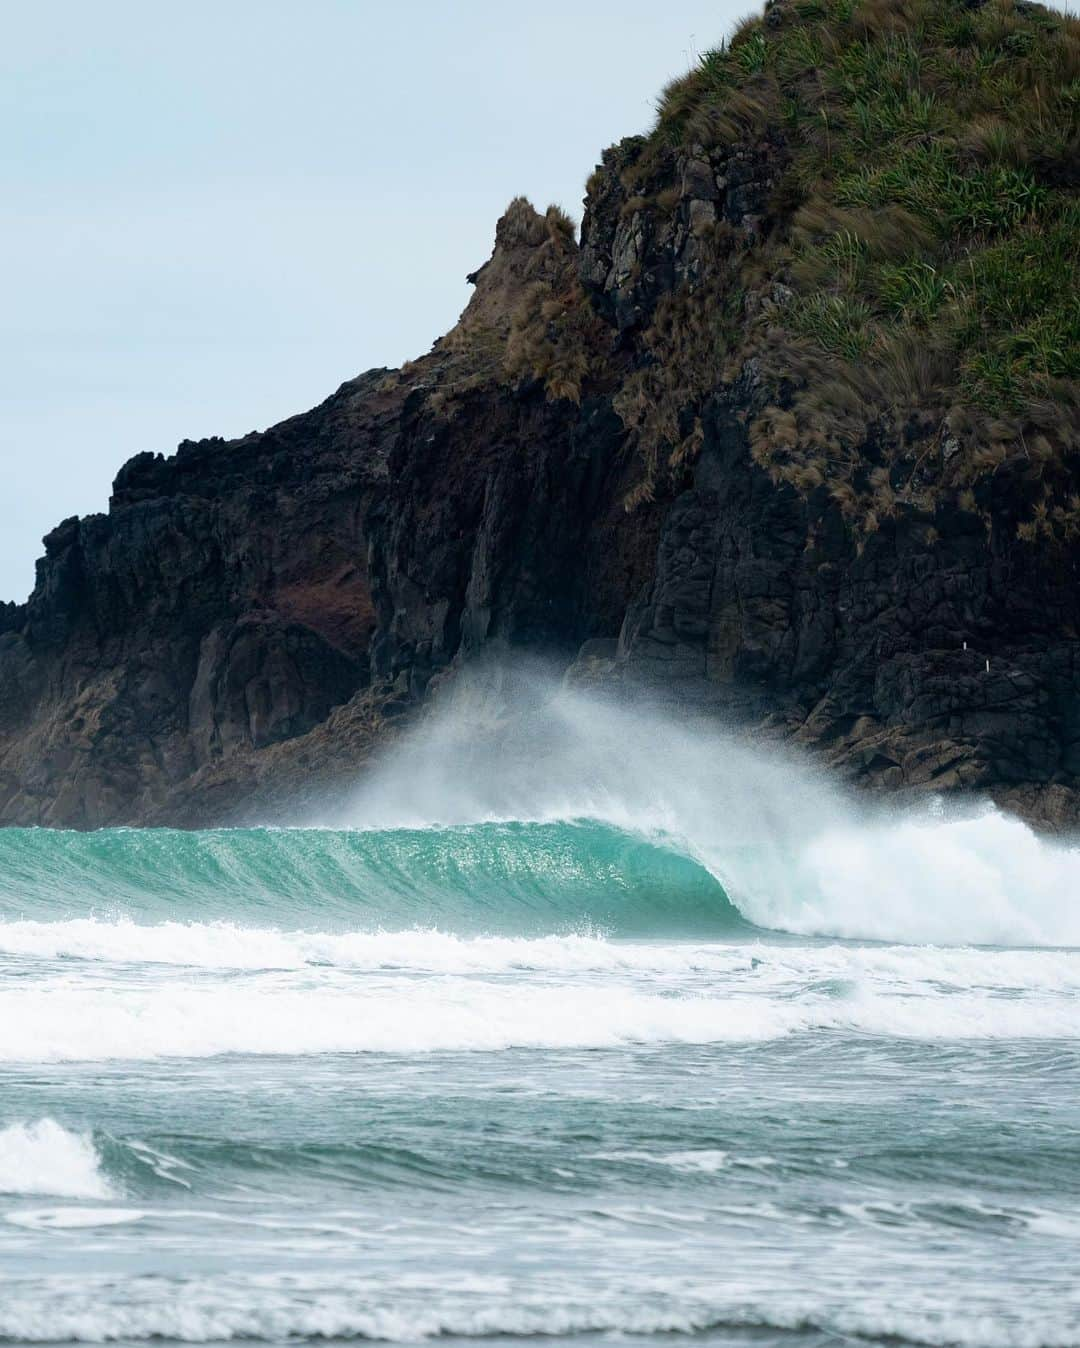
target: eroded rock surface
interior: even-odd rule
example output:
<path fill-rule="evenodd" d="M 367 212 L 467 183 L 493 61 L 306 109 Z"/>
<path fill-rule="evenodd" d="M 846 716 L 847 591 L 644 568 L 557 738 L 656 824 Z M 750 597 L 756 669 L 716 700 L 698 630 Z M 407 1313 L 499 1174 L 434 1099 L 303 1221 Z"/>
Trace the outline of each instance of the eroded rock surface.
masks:
<path fill-rule="evenodd" d="M 173 457 L 141 453 L 118 473 L 108 514 L 64 522 L 48 538 L 29 603 L 0 606 L 0 822 L 85 827 L 129 823 L 200 824 L 259 817 L 318 784 L 353 777 L 394 722 L 475 652 L 527 650 L 553 655 L 585 687 L 645 687 L 674 707 L 705 708 L 802 743 L 857 781 L 879 790 L 984 790 L 1049 825 L 1073 822 L 1080 778 L 1080 609 L 1076 547 L 1038 547 L 1017 537 L 1023 464 L 1002 465 L 975 509 L 902 510 L 867 537 L 852 531 L 826 484 L 803 494 L 773 480 L 751 457 L 747 429 L 767 400 L 754 361 L 688 393 L 679 419 L 694 430 L 694 453 L 626 509 L 642 470 L 618 398 L 628 379 L 652 359 L 641 337 L 665 297 L 705 284 L 719 225 L 731 248 L 772 229 L 782 145 L 733 146 L 721 159 L 690 150 L 669 156 L 645 200 L 631 197 L 620 176 L 641 145 L 629 140 L 608 153 L 591 182 L 580 247 L 520 201 L 509 212 L 461 325 L 413 366 L 359 376 L 314 410 L 242 440 L 184 443 Z M 538 378 L 505 376 L 502 353 L 522 302 L 577 286 L 601 334 L 579 398 L 551 396 Z M 785 304 L 783 285 L 753 295 L 753 306 Z"/>

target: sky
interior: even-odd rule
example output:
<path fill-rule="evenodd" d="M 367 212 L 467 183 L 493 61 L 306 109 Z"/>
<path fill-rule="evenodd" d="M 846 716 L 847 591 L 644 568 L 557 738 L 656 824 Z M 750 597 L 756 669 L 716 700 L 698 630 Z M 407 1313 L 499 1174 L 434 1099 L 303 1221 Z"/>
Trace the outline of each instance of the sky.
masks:
<path fill-rule="evenodd" d="M 66 516 L 106 510 L 112 479 L 124 460 L 141 450 L 172 452 L 182 438 L 241 435 L 314 405 L 360 371 L 418 356 L 453 323 L 469 296 L 464 277 L 490 255 L 495 221 L 514 194 L 563 205 L 578 219 L 585 180 L 606 144 L 650 126 L 659 89 L 729 31 L 751 0 L 549 0 L 529 7 L 500 0 L 414 0 L 397 6 L 360 0 L 201 0 L 147 5 L 145 0 L 0 0 L 4 37 L 0 50 L 0 249 L 5 260 L 0 305 L 0 599 L 25 599 L 44 534 Z"/>

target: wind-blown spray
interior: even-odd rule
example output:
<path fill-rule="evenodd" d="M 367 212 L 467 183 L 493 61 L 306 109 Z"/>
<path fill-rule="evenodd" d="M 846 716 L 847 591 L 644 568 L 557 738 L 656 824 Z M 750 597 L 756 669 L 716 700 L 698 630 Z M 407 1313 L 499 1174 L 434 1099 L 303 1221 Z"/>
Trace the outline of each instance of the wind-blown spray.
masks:
<path fill-rule="evenodd" d="M 959 813 L 934 800 L 900 809 L 853 797 L 805 761 L 772 743 L 753 742 L 702 718 L 682 719 L 648 706 L 616 703 L 528 674 L 498 682 L 466 681 L 367 778 L 340 817 L 359 829 L 436 828 L 479 823 L 600 823 L 692 858 L 716 878 L 744 918 L 755 925 L 806 934 L 922 942 L 1040 945 L 1080 945 L 1080 905 L 1067 897 L 1080 892 L 1080 851 L 1042 840 L 1025 825 L 984 803 Z"/>

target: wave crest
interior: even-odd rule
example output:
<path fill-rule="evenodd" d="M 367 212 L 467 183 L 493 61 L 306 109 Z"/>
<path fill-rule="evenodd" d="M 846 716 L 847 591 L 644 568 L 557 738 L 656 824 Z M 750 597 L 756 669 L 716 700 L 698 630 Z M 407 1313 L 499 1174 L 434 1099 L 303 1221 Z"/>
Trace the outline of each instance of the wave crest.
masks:
<path fill-rule="evenodd" d="M 333 827 L 204 831 L 114 830 L 88 835 L 32 830 L 0 831 L 0 917 L 24 921 L 101 915 L 138 921 L 225 922 L 237 927 L 392 930 L 418 925 L 463 935 L 521 936 L 596 930 L 619 936 L 721 936 L 743 923 L 803 935 L 956 945 L 1080 946 L 1080 907 L 1065 897 L 1080 890 L 1080 851 L 1043 841 L 1021 822 L 989 809 L 973 817 L 949 817 L 939 810 L 878 813 L 856 805 L 805 765 L 703 727 L 562 693 L 494 733 L 479 734 L 474 720 L 447 707 L 398 746 L 355 796 L 332 811 Z M 296 954 L 282 948 L 275 958 L 294 963 Z M 67 939 L 93 944 L 92 930 Z"/>
<path fill-rule="evenodd" d="M 99 1157 L 90 1135 L 69 1131 L 49 1117 L 28 1124 L 14 1123 L 0 1130 L 0 1193 L 90 1199 L 106 1199 L 113 1196 L 112 1189 L 101 1170 Z"/>
<path fill-rule="evenodd" d="M 88 835 L 32 830 L 0 830 L 0 949 L 12 954 L 130 959 L 249 968 L 349 962 L 349 933 L 382 933 L 386 959 L 393 959 L 390 930 L 434 928 L 461 936 L 615 935 L 722 936 L 744 924 L 801 935 L 935 944 L 1064 947 L 1080 945 L 1080 907 L 1064 899 L 1080 889 L 1080 852 L 1048 843 L 1017 820 L 989 811 L 968 819 L 917 817 L 834 821 L 802 841 L 749 845 L 715 840 L 706 829 L 663 834 L 644 816 L 638 833 L 610 821 L 493 822 L 422 829 L 330 830 L 109 831 Z M 370 944 L 354 951 L 358 968 L 373 960 Z"/>

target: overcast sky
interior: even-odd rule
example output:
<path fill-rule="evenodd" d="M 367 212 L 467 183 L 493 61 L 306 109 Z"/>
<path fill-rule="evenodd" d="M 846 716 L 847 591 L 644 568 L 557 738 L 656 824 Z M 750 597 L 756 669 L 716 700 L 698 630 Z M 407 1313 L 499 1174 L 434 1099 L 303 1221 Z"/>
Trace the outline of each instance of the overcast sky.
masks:
<path fill-rule="evenodd" d="M 0 151 L 5 185 L 0 211 L 4 282 L 0 315 L 0 598 L 25 599 L 43 534 L 67 515 L 105 510 L 112 478 L 123 461 L 144 448 L 171 452 L 182 438 L 246 433 L 313 405 L 362 369 L 415 357 L 452 324 L 468 296 L 464 276 L 488 257 L 496 218 L 513 194 L 561 203 L 578 218 L 584 182 L 605 144 L 649 125 L 659 87 L 728 31 L 750 0 L 548 0 L 536 6 L 497 0 L 418 0 L 398 5 L 357 0 L 93 0 L 0 0 Z"/>

